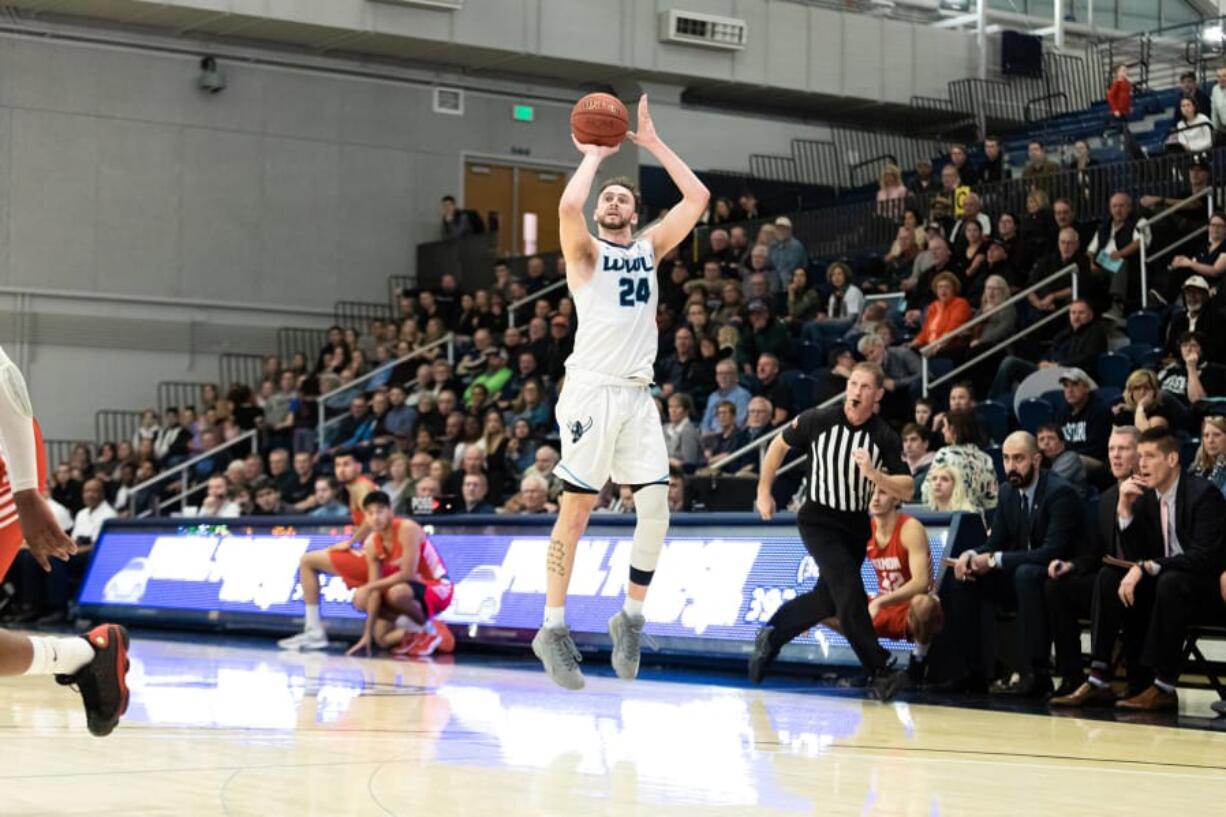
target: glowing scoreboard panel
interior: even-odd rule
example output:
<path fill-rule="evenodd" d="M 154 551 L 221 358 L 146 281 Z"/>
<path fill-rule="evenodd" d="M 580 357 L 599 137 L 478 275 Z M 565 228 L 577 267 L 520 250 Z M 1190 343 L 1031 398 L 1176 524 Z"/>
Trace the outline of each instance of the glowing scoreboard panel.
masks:
<path fill-rule="evenodd" d="M 136 522 L 107 524 L 77 600 L 84 612 L 132 622 L 187 626 L 207 625 L 289 632 L 299 628 L 303 611 L 297 565 L 303 553 L 326 548 L 346 537 L 349 528 L 287 519 L 271 524 L 265 520 L 168 520 L 155 524 Z M 676 520 L 666 541 L 645 611 L 648 632 L 664 651 L 682 653 L 745 653 L 756 631 L 783 602 L 811 589 L 819 573 L 790 523 L 764 523 L 749 515 L 691 515 Z M 539 626 L 544 599 L 549 520 L 441 517 L 425 521 L 456 587 L 452 604 L 442 616 L 460 636 L 488 642 L 521 643 Z M 596 520 L 577 550 L 566 619 L 581 643 L 602 643 L 608 620 L 622 605 L 630 555 L 633 517 Z M 357 633 L 362 618 L 349 604 L 352 594 L 337 577 L 323 577 L 321 610 L 333 633 Z M 850 661 L 851 653 L 841 636 L 823 629 L 803 634 L 784 657 L 832 662 Z M 925 519 L 937 564 L 961 522 L 943 516 Z M 866 588 L 875 590 L 875 576 L 867 562 L 862 569 Z M 982 536 L 982 528 L 962 522 L 963 535 Z"/>

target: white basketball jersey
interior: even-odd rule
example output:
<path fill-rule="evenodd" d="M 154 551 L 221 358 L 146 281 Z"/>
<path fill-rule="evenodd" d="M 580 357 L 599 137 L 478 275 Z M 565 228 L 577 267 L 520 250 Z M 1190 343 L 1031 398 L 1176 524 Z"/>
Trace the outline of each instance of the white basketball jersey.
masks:
<path fill-rule="evenodd" d="M 653 380 L 653 368 L 658 348 L 658 331 L 656 323 L 658 284 L 653 245 L 649 239 L 640 239 L 627 246 L 597 238 L 598 252 L 593 276 L 587 284 L 572 292 L 578 322 L 573 353 L 567 359 L 566 366 L 624 379 L 648 383 Z"/>

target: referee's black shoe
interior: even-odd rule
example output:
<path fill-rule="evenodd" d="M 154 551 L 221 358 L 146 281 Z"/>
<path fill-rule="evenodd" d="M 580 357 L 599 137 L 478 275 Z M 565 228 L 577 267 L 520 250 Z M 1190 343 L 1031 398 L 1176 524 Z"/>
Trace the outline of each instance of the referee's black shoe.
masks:
<path fill-rule="evenodd" d="M 868 685 L 873 697 L 884 703 L 893 699 L 898 692 L 911 687 L 910 675 L 907 669 L 898 669 L 892 659 L 890 664 L 876 671 L 871 678 Z"/>
<path fill-rule="evenodd" d="M 775 630 L 773 626 L 767 625 L 760 628 L 756 636 L 755 645 L 748 664 L 748 673 L 751 683 L 760 684 L 763 680 L 767 671 L 779 653 L 779 648 L 772 645 L 771 637 Z"/>

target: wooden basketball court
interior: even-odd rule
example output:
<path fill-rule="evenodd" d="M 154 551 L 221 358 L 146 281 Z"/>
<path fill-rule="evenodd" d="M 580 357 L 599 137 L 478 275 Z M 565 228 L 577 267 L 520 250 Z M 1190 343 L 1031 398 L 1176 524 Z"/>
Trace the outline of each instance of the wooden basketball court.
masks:
<path fill-rule="evenodd" d="M 4 684 L 5 778 L 2 815 L 226 815 L 230 817 L 281 815 L 469 815 L 775 815 L 1045 815 L 1214 813 L 1226 799 L 1226 734 L 1210 730 L 899 703 L 884 705 L 841 694 L 814 694 L 794 679 L 757 689 L 691 672 L 654 672 L 634 683 L 619 682 L 597 658 L 587 661 L 588 688 L 576 694 L 555 689 L 530 662 L 467 656 L 420 662 L 287 654 L 249 642 L 236 646 L 144 639 L 134 640 L 131 706 L 125 723 L 108 739 L 89 736 L 76 694 L 44 678 L 9 678 Z"/>

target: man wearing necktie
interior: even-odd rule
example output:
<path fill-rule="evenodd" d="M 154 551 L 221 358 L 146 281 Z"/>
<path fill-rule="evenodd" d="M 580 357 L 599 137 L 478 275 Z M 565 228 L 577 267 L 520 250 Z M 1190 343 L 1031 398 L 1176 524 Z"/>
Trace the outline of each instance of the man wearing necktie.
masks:
<path fill-rule="evenodd" d="M 1175 688 L 1180 672 L 1187 629 L 1195 621 L 1221 619 L 1226 612 L 1217 587 L 1226 548 L 1226 498 L 1210 481 L 1180 471 L 1179 442 L 1168 428 L 1151 428 L 1141 434 L 1138 446 L 1138 474 L 1120 484 L 1116 510 L 1123 558 L 1136 563 L 1121 575 L 1115 594 L 1103 580 L 1097 585 L 1093 613 L 1091 675 L 1073 694 L 1051 701 L 1056 705 L 1108 704 L 1117 697 L 1109 685 L 1111 654 L 1120 621 L 1125 616 L 1149 620 L 1140 662 L 1153 673 L 1152 685 L 1114 704 L 1118 709 L 1152 711 L 1177 709 L 1178 703 Z"/>
<path fill-rule="evenodd" d="M 1059 477 L 1041 470 L 1042 455 L 1032 434 L 1018 430 L 1005 439 L 1002 450 L 1007 480 L 1001 487 L 999 505 L 983 552 L 965 551 L 958 558 L 952 573 L 947 573 L 940 595 L 948 610 L 947 621 L 955 632 L 966 662 L 965 687 L 972 692 L 982 688 L 995 669 L 996 609 L 1017 609 L 1023 665 L 1020 681 L 1000 691 L 1028 697 L 1044 697 L 1052 691 L 1050 660 L 1051 649 L 1044 603 L 1044 585 L 1051 560 L 1067 558 L 1084 532 L 1084 514 L 1075 487 Z"/>

